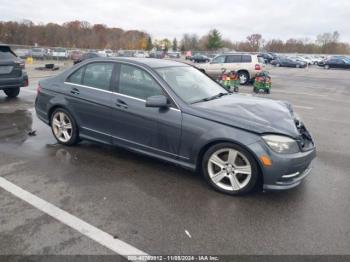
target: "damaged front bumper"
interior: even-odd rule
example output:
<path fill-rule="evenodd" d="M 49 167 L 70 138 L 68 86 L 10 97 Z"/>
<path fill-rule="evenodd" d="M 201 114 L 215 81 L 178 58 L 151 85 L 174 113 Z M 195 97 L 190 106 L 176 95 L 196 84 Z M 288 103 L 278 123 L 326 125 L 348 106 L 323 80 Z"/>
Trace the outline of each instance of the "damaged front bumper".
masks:
<path fill-rule="evenodd" d="M 272 163 L 271 166 L 265 166 L 260 162 L 260 167 L 262 172 L 263 178 L 263 190 L 284 190 L 293 188 L 297 186 L 310 174 L 312 167 L 312 162 L 316 155 L 316 149 L 317 148 L 313 147 L 306 151 L 300 152 L 293 154 L 279 154 L 271 150 L 261 141 L 254 144 L 250 146 L 251 150 L 258 153 L 260 155 L 265 155 L 270 158 Z"/>

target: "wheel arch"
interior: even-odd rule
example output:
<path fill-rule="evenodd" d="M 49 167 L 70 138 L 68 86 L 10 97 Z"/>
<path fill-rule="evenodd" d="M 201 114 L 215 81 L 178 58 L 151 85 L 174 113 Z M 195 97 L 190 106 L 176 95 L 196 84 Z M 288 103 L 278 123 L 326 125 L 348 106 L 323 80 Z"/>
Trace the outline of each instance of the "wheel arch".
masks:
<path fill-rule="evenodd" d="M 196 170 L 197 172 L 201 170 L 201 167 L 204 155 L 207 150 L 213 146 L 220 143 L 231 143 L 241 147 L 247 151 L 253 158 L 256 162 L 259 174 L 259 186 L 262 186 L 264 181 L 263 174 L 263 169 L 260 162 L 258 157 L 250 148 L 243 144 L 239 142 L 234 140 L 224 139 L 216 139 L 218 140 L 213 140 L 202 146 L 197 156 L 196 161 Z"/>
<path fill-rule="evenodd" d="M 51 121 L 52 115 L 56 109 L 61 108 L 69 112 L 73 117 L 76 122 L 76 117 L 72 113 L 65 105 L 61 104 L 55 104 L 51 106 L 48 111 L 48 117 L 50 127 L 51 125 Z"/>

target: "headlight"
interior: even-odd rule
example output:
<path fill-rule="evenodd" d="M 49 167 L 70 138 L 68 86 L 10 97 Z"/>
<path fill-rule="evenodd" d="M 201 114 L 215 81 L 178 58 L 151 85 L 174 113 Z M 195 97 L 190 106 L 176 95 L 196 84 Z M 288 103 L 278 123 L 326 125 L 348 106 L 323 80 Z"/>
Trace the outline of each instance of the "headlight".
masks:
<path fill-rule="evenodd" d="M 278 153 L 285 154 L 290 154 L 300 152 L 299 147 L 296 141 L 295 140 L 285 136 L 273 135 L 266 135 L 262 137 L 264 140 L 272 150 Z"/>

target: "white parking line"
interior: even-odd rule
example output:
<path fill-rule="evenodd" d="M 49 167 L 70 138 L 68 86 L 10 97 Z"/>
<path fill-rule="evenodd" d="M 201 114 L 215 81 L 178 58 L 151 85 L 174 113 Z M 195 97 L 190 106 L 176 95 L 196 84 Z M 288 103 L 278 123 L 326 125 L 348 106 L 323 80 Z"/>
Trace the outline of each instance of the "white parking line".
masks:
<path fill-rule="evenodd" d="M 315 108 L 311 107 L 298 105 L 293 105 L 294 108 L 298 108 L 303 109 L 312 110 Z"/>
<path fill-rule="evenodd" d="M 280 90 L 275 90 L 277 89 L 273 90 L 273 92 L 278 93 L 282 93 L 296 95 L 307 95 L 317 97 L 326 97 L 329 95 L 316 94 L 312 93 L 296 92 L 292 92 Z"/>
<path fill-rule="evenodd" d="M 56 219 L 66 225 L 76 230 L 82 234 L 92 239 L 98 243 L 106 247 L 120 255 L 126 257 L 130 255 L 144 256 L 148 255 L 146 253 L 120 240 L 112 238 L 113 236 L 99 229 L 76 217 L 63 210 L 44 200 L 28 192 L 14 184 L 2 177 L 0 177 L 0 187 L 33 206 L 45 213 Z"/>

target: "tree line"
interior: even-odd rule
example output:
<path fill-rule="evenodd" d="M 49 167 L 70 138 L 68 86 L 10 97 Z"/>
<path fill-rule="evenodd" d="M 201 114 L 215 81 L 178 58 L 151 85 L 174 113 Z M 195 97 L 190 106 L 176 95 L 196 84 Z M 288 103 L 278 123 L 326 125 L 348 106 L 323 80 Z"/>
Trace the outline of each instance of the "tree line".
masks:
<path fill-rule="evenodd" d="M 75 21 L 67 22 L 61 25 L 55 23 L 41 24 L 35 24 L 31 21 L 13 22 L 0 22 L 0 42 L 22 45 L 36 45 L 50 47 L 66 47 L 73 48 L 96 49 L 146 49 L 149 36 L 147 33 L 136 30 L 125 31 L 120 28 L 110 28 L 102 24 L 91 24 L 85 21 Z"/>
<path fill-rule="evenodd" d="M 111 27 L 101 24 L 91 24 L 86 21 L 73 21 L 67 22 L 61 25 L 55 23 L 41 24 L 35 24 L 29 20 L 25 20 L 20 22 L 0 22 L 0 42 L 22 45 L 37 45 L 41 46 L 54 47 L 58 46 L 72 48 L 97 49 L 110 49 L 117 50 L 121 49 L 134 50 L 141 49 L 150 50 L 154 48 L 158 50 L 173 50 L 185 52 L 189 50 L 202 51 L 216 51 L 224 48 L 230 50 L 249 52 L 256 52 L 263 51 L 285 53 L 350 54 L 350 45 L 340 41 L 340 35 L 337 31 L 321 34 L 316 37 L 316 40 L 291 38 L 285 41 L 278 39 L 264 39 L 262 35 L 257 33 L 247 36 L 245 40 L 241 41 L 232 41 L 223 37 L 219 30 L 213 29 L 206 34 L 200 37 L 196 34 L 191 34 L 185 33 L 181 39 L 176 39 L 170 40 L 166 38 L 160 40 L 156 39 L 152 40 L 151 36 L 146 32 L 135 30 L 130 30 L 126 31 L 120 28 Z"/>
<path fill-rule="evenodd" d="M 221 34 L 217 29 L 213 29 L 207 34 L 199 38 L 196 34 L 184 34 L 181 43 L 181 51 L 190 50 L 217 50 L 223 48 L 237 51 L 250 52 L 258 52 L 265 51 L 269 52 L 286 53 L 334 54 L 350 54 L 350 47 L 349 43 L 340 42 L 340 36 L 339 32 L 335 31 L 331 33 L 325 33 L 318 35 L 314 41 L 307 39 L 299 39 L 291 38 L 285 41 L 278 39 L 265 40 L 261 34 L 254 34 L 247 36 L 244 41 L 238 41 L 234 42 L 223 38 Z"/>

